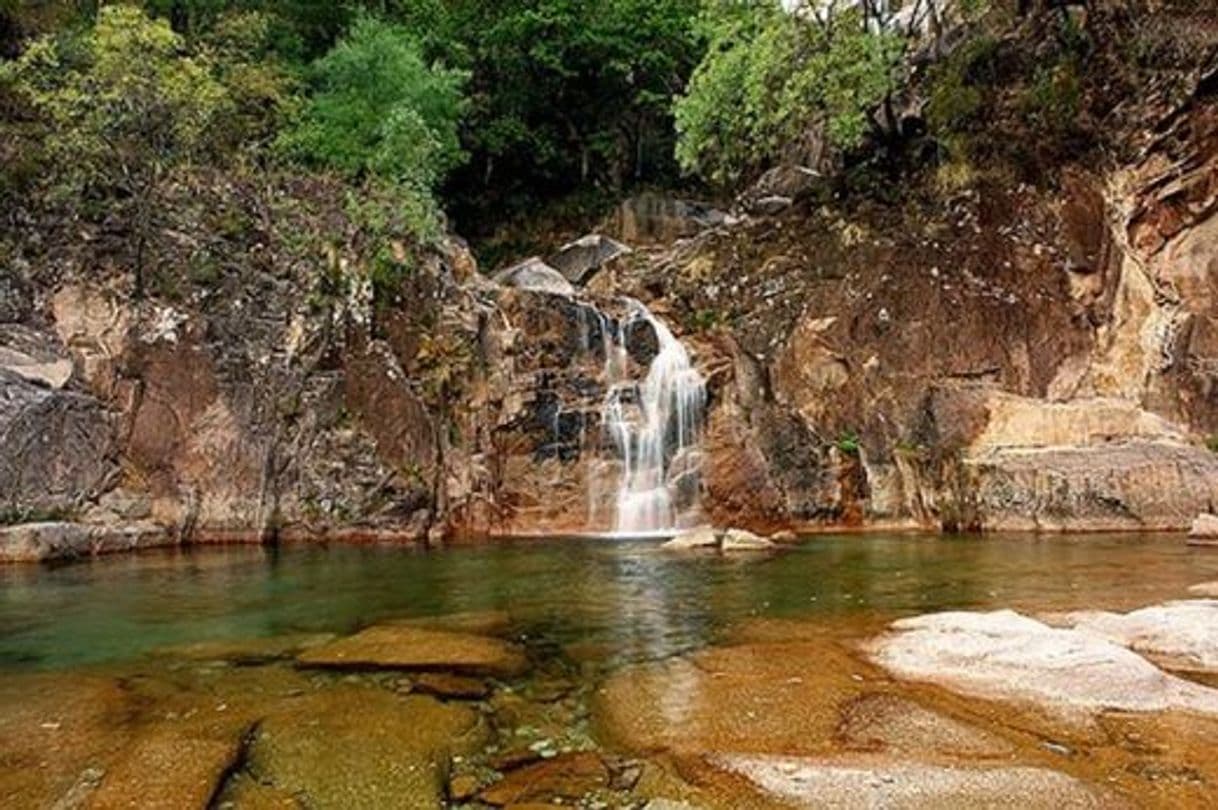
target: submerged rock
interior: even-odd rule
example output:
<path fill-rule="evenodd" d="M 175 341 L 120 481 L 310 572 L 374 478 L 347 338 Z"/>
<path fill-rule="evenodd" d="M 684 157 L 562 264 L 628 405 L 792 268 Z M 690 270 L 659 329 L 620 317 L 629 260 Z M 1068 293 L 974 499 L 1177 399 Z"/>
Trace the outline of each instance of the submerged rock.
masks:
<path fill-rule="evenodd" d="M 844 707 L 838 734 L 849 749 L 860 751 L 880 751 L 912 756 L 923 756 L 928 754 L 979 757 L 997 757 L 1012 754 L 1015 749 L 1011 744 L 996 735 L 926 708 L 909 699 L 889 694 L 871 693 L 850 702 Z"/>
<path fill-rule="evenodd" d="M 151 654 L 156 657 L 204 662 L 225 662 L 247 666 L 294 658 L 303 650 L 330 642 L 335 638 L 332 634 L 288 634 L 288 635 L 229 640 L 207 641 L 168 646 L 155 649 Z"/>
<path fill-rule="evenodd" d="M 662 548 L 672 550 L 686 550 L 706 548 L 716 548 L 719 544 L 719 537 L 712 527 L 699 527 L 687 530 L 677 535 L 663 544 Z"/>
<path fill-rule="evenodd" d="M 445 704 L 424 696 L 399 697 L 381 690 L 349 687 L 310 694 L 272 712 L 260 724 L 250 746 L 245 770 L 259 783 L 295 797 L 300 805 L 315 807 L 372 808 L 394 807 L 409 810 L 431 810 L 442 807 L 449 757 L 476 751 L 485 741 L 485 727 L 474 710 L 455 704 Z"/>
<path fill-rule="evenodd" d="M 1200 583 L 1189 588 L 1190 593 L 1197 596 L 1209 598 L 1218 598 L 1218 580 L 1212 582 Z"/>
<path fill-rule="evenodd" d="M 470 634 L 429 630 L 401 625 L 381 625 L 368 628 L 355 635 L 305 652 L 296 659 L 306 667 L 353 669 L 440 670 L 507 677 L 520 674 L 528 668 L 527 660 L 519 648 L 501 640 Z"/>
<path fill-rule="evenodd" d="M 619 670 L 598 689 L 592 709 L 598 732 L 614 744 L 634 752 L 668 751 L 699 756 L 709 751 L 802 754 L 823 753 L 825 741 L 834 738 L 841 721 L 840 706 L 858 696 L 863 666 L 836 644 L 819 642 L 747 644 L 711 648 L 687 657 Z"/>
<path fill-rule="evenodd" d="M 498 782 L 479 793 L 480 801 L 497 806 L 516 805 L 521 803 L 556 800 L 578 800 L 595 791 L 609 787 L 610 771 L 599 755 L 591 751 L 563 755 L 514 770 Z"/>
<path fill-rule="evenodd" d="M 1218 671 L 1218 600 L 1194 600 L 1169 603 L 1136 610 L 1126 614 L 1092 611 L 1070 613 L 1060 619 L 1066 626 L 1097 635 L 1147 656 L 1170 668 L 1200 671 Z"/>
<path fill-rule="evenodd" d="M 1084 716 L 1110 710 L 1149 712 L 1176 710 L 1218 714 L 1218 691 L 1171 676 L 1124 647 L 1080 630 L 1057 629 L 1009 610 L 986 613 L 952 612 L 926 615 L 894 622 L 891 632 L 868 645 L 871 658 L 898 678 L 934 683 L 951 690 L 978 697 L 1034 704 L 1053 714 Z"/>
<path fill-rule="evenodd" d="M 770 540 L 748 531 L 740 529 L 730 529 L 724 534 L 721 547 L 725 552 L 740 551 L 753 551 L 773 549 L 776 544 Z"/>
<path fill-rule="evenodd" d="M 95 789 L 132 739 L 127 720 L 136 710 L 131 694 L 116 679 L 76 673 L 42 673 L 35 675 L 13 675 L 0 680 L 0 790 L 0 804 L 9 807 L 43 808 L 84 805 L 83 799 Z M 76 799 L 76 804 L 62 802 L 66 798 Z"/>
<path fill-rule="evenodd" d="M 442 698 L 465 699 L 477 700 L 487 697 L 491 692 L 490 687 L 484 680 L 445 673 L 422 673 L 413 679 L 411 686 L 413 691 Z"/>
<path fill-rule="evenodd" d="M 1116 798 L 1068 775 L 1044 768 L 1020 766 L 990 767 L 948 766 L 886 760 L 846 760 L 734 755 L 716 755 L 710 761 L 718 767 L 744 777 L 768 793 L 804 808 L 871 808 L 994 807 L 1014 806 L 1052 810 L 1113 807 Z"/>
<path fill-rule="evenodd" d="M 207 807 L 217 792 L 224 777 L 238 762 L 242 747 L 241 732 L 236 730 L 224 736 L 196 736 L 167 725 L 143 736 L 127 751 L 116 767 L 105 773 L 97 790 L 91 796 L 88 806 L 97 810 L 129 808 L 158 808 Z"/>

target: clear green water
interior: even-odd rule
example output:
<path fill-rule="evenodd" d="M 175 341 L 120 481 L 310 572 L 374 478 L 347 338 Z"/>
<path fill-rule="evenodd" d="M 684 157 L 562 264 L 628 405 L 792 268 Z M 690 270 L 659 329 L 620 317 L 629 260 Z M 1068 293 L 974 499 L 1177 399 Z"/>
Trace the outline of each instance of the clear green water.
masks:
<path fill-rule="evenodd" d="M 192 642 L 234 640 L 308 632 L 349 632 L 382 619 L 492 610 L 509 611 L 515 631 L 539 653 L 573 643 L 597 645 L 615 660 L 657 659 L 711 643 L 736 621 L 756 617 L 845 620 L 956 608 L 1015 607 L 1050 609 L 1081 607 L 1123 608 L 1186 595 L 1188 585 L 1218 578 L 1218 551 L 1187 548 L 1178 537 L 1118 536 L 1063 538 L 953 538 L 871 535 L 815 538 L 777 554 L 756 556 L 679 555 L 661 551 L 658 542 L 560 539 L 424 552 L 396 549 L 228 548 L 120 557 L 58 567 L 0 567 L 0 669 L 55 669 L 134 659 L 156 648 Z"/>

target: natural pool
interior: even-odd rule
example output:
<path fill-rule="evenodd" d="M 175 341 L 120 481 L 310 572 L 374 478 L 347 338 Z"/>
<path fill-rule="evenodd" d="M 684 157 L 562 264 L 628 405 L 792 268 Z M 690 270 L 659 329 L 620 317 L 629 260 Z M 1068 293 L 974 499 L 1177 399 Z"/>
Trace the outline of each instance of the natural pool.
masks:
<path fill-rule="evenodd" d="M 882 754 L 923 733 L 906 727 L 855 745 L 848 706 L 880 696 L 910 703 L 886 721 L 899 725 L 926 707 L 994 743 L 985 755 L 956 751 L 947 758 L 1045 765 L 1060 748 L 1072 752 L 1058 767 L 1092 783 L 1103 778 L 1140 802 L 1189 802 L 1211 796 L 1208 773 L 1188 757 L 1212 730 L 1151 755 L 1124 754 L 1115 731 L 1059 730 L 1018 712 L 966 706 L 934 690 L 896 685 L 859 658 L 853 646 L 898 617 L 949 609 L 1013 608 L 1033 612 L 1087 608 L 1128 609 L 1183 596 L 1194 583 L 1218 579 L 1218 554 L 1158 536 L 940 538 L 925 535 L 818 536 L 773 554 L 666 553 L 654 542 L 555 538 L 425 552 L 382 548 L 222 548 L 122 557 L 56 567 L 0 568 L 0 806 L 162 806 L 483 806 L 543 801 L 598 807 L 640 807 L 661 795 L 702 807 L 767 807 L 778 801 L 702 762 L 717 749 L 790 755 Z M 495 637 L 527 654 L 527 672 L 450 673 L 448 682 L 380 666 L 317 669 L 298 665 L 297 653 L 374 624 L 401 622 Z M 502 774 L 562 762 L 535 793 L 485 792 Z M 750 703 L 736 726 L 705 718 L 739 707 Z M 1158 721 L 1133 733 L 1143 740 L 1167 733 Z M 772 694 L 774 683 L 806 686 L 808 693 Z M 650 724 L 657 713 L 675 712 L 659 732 Z M 688 748 L 667 739 L 671 729 L 683 729 Z"/>

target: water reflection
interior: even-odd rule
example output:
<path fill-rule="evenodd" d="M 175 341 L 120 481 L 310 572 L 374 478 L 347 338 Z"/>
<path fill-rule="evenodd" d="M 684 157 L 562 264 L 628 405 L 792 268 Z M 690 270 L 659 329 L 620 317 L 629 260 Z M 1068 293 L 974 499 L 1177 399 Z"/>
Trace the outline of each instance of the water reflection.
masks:
<path fill-rule="evenodd" d="M 155 648 L 184 643 L 315 632 L 348 632 L 383 619 L 493 610 L 509 612 L 515 630 L 542 655 L 563 651 L 577 659 L 613 663 L 663 658 L 711 643 L 729 624 L 749 617 L 807 618 L 905 614 L 937 609 L 992 607 L 1130 607 L 1185 594 L 1187 585 L 1218 577 L 1218 554 L 1186 547 L 1175 538 L 1137 537 L 943 539 L 931 537 L 856 536 L 816 538 L 783 554 L 730 557 L 666 554 L 653 542 L 613 542 L 587 539 L 505 544 L 428 553 L 394 549 L 290 549 L 233 548 L 122 557 L 54 568 L 16 567 L 0 568 L 0 667 L 60 667 L 135 657 Z"/>

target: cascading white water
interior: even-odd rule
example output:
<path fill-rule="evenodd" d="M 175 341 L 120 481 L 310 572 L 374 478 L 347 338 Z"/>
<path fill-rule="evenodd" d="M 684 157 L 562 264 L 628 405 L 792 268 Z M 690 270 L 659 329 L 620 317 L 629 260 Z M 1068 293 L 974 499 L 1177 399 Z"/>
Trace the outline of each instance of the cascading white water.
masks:
<path fill-rule="evenodd" d="M 611 438 L 622 466 L 616 498 L 615 531 L 626 535 L 659 532 L 677 528 L 682 514 L 696 506 L 700 463 L 698 440 L 706 398 L 705 380 L 692 365 L 687 350 L 669 329 L 641 303 L 627 298 L 628 314 L 612 339 L 607 328 L 602 328 L 605 350 L 605 379 L 608 387 L 602 409 L 602 423 Z M 646 323 L 655 334 L 659 348 L 641 384 L 625 377 L 628 366 L 627 345 L 631 331 L 638 323 Z"/>

